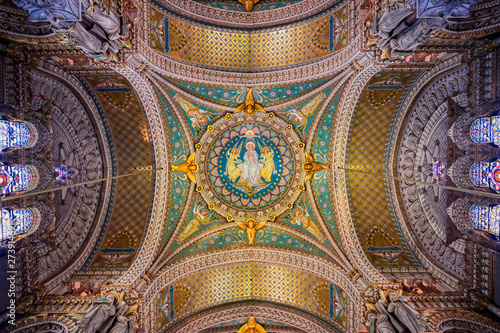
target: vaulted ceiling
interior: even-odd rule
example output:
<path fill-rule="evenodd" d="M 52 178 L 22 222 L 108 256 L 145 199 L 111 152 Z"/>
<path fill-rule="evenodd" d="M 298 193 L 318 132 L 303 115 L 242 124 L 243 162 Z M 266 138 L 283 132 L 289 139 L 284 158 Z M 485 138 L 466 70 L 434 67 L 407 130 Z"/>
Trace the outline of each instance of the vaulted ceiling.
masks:
<path fill-rule="evenodd" d="M 58 237 L 59 251 L 39 244 L 39 282 L 50 295 L 61 294 L 63 284 L 78 282 L 127 287 L 130 299 L 141 300 L 141 325 L 151 332 L 234 332 L 252 315 L 271 332 L 357 332 L 363 319 L 364 300 L 374 296 L 378 287 L 420 279 L 442 291 L 459 292 L 474 284 L 465 267 L 475 259 L 466 257 L 465 240 L 447 241 L 447 191 L 435 193 L 432 187 L 416 186 L 414 179 L 426 182 L 422 173 L 426 150 L 445 152 L 448 147 L 446 111 L 452 97 L 463 102 L 467 93 L 481 85 L 480 76 L 492 74 L 470 50 L 480 44 L 476 39 L 463 42 L 433 34 L 419 50 L 405 52 L 376 49 L 370 32 L 372 20 L 388 7 L 384 1 L 259 0 L 249 13 L 240 1 L 174 0 L 142 1 L 134 3 L 139 13 L 136 19 L 127 21 L 134 37 L 132 45 L 121 50 L 114 62 L 84 58 L 80 50 L 48 41 L 40 46 L 24 40 L 36 61 L 31 76 L 63 91 L 88 113 L 87 128 L 79 128 L 74 137 L 88 133 L 100 144 L 92 146 L 102 166 L 98 177 L 133 175 L 103 182 L 100 196 L 82 191 L 69 195 L 97 203 L 83 223 L 67 207 L 82 213 L 81 209 L 59 203 L 56 214 L 72 221 L 72 231 Z M 63 259 L 73 231 L 82 229 L 77 248 Z M 478 88 L 468 107 L 495 96 Z M 127 14 L 133 1 L 109 3 Z M 37 86 L 34 96 L 49 95 Z M 480 69 L 470 71 L 471 62 Z M 492 295 L 491 280 L 486 292 Z M 390 177 L 407 178 L 406 183 Z"/>

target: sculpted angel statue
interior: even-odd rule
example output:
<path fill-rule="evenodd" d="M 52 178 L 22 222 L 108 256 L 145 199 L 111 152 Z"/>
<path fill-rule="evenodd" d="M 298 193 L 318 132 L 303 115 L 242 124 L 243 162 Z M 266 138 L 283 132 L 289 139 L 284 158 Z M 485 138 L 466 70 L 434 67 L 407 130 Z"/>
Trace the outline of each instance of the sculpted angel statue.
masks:
<path fill-rule="evenodd" d="M 305 152 L 306 159 L 307 161 L 302 164 L 302 169 L 307 172 L 306 178 L 306 182 L 310 180 L 313 176 L 315 172 L 330 168 L 329 164 L 324 164 L 319 162 L 315 162 L 314 159 L 309 153 Z"/>
<path fill-rule="evenodd" d="M 241 229 L 246 230 L 247 238 L 248 236 L 249 244 L 247 245 L 253 246 L 254 244 L 255 237 L 256 233 L 257 230 L 261 229 L 265 225 L 267 221 L 256 223 L 255 219 L 251 218 L 250 218 L 245 222 L 247 223 L 239 222 L 235 221 L 236 223 Z"/>
<path fill-rule="evenodd" d="M 254 4 L 258 3 L 260 1 L 258 0 L 238 0 L 240 3 L 244 5 L 245 9 L 247 12 L 251 12 L 253 10 Z"/>
<path fill-rule="evenodd" d="M 238 106 L 234 112 L 236 113 L 244 111 L 248 116 L 254 115 L 255 111 L 266 113 L 265 112 L 265 111 L 261 105 L 256 103 L 255 104 L 255 100 L 253 96 L 253 90 L 252 88 L 248 88 L 244 103 Z"/>
<path fill-rule="evenodd" d="M 249 317 L 247 324 L 244 324 L 238 331 L 238 333 L 267 333 L 265 329 L 259 324 L 257 323 L 255 318 L 253 317 Z"/>
<path fill-rule="evenodd" d="M 261 152 L 262 153 L 260 162 L 261 161 L 264 165 L 260 171 L 260 175 L 263 179 L 264 177 L 265 182 L 270 182 L 274 169 L 274 154 L 272 150 L 268 147 L 264 147 Z"/>
<path fill-rule="evenodd" d="M 177 171 L 181 172 L 186 173 L 189 179 L 195 183 L 196 183 L 196 180 L 194 176 L 194 173 L 198 171 L 199 167 L 198 166 L 194 161 L 196 154 L 197 153 L 192 153 L 188 158 L 186 162 L 178 165 L 172 165 L 171 169 Z"/>

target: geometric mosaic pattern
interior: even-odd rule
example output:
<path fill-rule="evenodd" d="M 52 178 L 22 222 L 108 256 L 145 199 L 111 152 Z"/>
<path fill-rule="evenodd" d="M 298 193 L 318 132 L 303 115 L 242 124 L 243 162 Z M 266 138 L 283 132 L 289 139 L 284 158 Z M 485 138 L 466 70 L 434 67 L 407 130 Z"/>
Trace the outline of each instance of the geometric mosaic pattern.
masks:
<path fill-rule="evenodd" d="M 168 17 L 151 6 L 149 10 L 150 20 L 149 32 L 150 45 L 153 49 L 179 59 L 205 66 L 211 68 L 229 69 L 242 71 L 268 69 L 282 66 L 293 65 L 318 58 L 339 50 L 347 46 L 348 38 L 348 5 L 337 10 L 333 15 L 323 17 L 315 21 L 299 26 L 286 27 L 281 29 L 250 31 L 252 30 L 220 29 L 196 25 L 192 22 L 187 22 Z"/>
<path fill-rule="evenodd" d="M 148 136 L 143 133 L 145 121 L 139 101 L 133 90 L 126 79 L 119 75 L 90 75 L 84 77 L 94 89 L 105 111 L 116 151 L 117 160 L 114 165 L 113 175 L 118 175 L 135 172 L 137 168 L 152 167 L 152 154 Z M 116 198 L 109 225 L 107 232 L 98 255 L 91 264 L 90 269 L 125 269 L 129 267 L 139 248 L 143 235 L 146 230 L 149 208 L 151 202 L 152 186 L 152 181 L 150 173 L 146 173 L 119 179 L 114 181 L 116 185 Z"/>
<path fill-rule="evenodd" d="M 374 76 L 369 82 L 359 100 L 353 119 L 350 131 L 351 135 L 348 150 L 348 168 L 356 170 L 362 170 L 378 174 L 386 174 L 385 161 L 387 145 L 393 120 L 405 94 L 419 73 L 383 72 Z M 351 210 L 358 236 L 374 266 L 389 268 L 416 265 L 412 255 L 406 252 L 400 238 L 399 227 L 392 212 L 392 205 L 387 193 L 386 182 L 384 178 L 351 171 L 348 175 L 351 204 Z"/>
<path fill-rule="evenodd" d="M 347 310 L 348 304 L 347 295 L 341 288 L 337 287 L 339 299 L 334 302 L 334 312 L 339 309 L 339 315 L 336 321 L 330 315 L 330 289 L 334 287 L 327 281 L 321 278 L 289 268 L 258 264 L 243 264 L 229 267 L 222 267 L 200 273 L 178 281 L 173 284 L 173 304 L 174 318 L 178 318 L 193 311 L 223 303 L 257 300 L 283 304 L 307 310 L 329 320 L 337 326 L 343 328 L 347 327 Z M 163 294 L 172 286 L 168 286 L 158 293 L 156 302 L 158 308 L 164 303 Z M 159 316 L 157 320 L 157 328 L 164 326 L 168 321 L 163 317 Z"/>

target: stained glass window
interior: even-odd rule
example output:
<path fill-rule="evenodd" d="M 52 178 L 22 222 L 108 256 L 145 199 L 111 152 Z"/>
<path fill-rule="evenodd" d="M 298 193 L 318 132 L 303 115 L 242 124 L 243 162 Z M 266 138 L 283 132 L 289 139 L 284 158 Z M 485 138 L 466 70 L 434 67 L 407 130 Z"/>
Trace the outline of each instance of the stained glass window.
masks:
<path fill-rule="evenodd" d="M 471 206 L 469 213 L 469 217 L 471 222 L 475 228 L 488 232 L 496 236 L 500 236 L 500 206 L 487 207 L 483 206 Z"/>
<path fill-rule="evenodd" d="M 27 191 L 33 189 L 38 185 L 39 177 L 38 171 L 35 167 L 31 166 L 10 166 L 6 164 L 0 163 L 0 194 L 4 196 L 8 195 L 14 192 L 18 192 Z"/>
<path fill-rule="evenodd" d="M 1 217 L 0 241 L 4 242 L 9 240 L 14 236 L 24 234 L 28 234 L 34 232 L 38 227 L 41 217 L 40 213 L 37 208 L 19 209 L 13 209 L 5 208 L 0 211 Z"/>
<path fill-rule="evenodd" d="M 471 166 L 469 175 L 472 182 L 474 186 L 481 187 L 488 187 L 500 193 L 500 160 L 497 160 L 493 162 L 476 162 Z"/>
<path fill-rule="evenodd" d="M 25 122 L 15 121 L 11 121 L 0 119 L 0 150 L 5 150 L 11 148 L 27 148 L 32 147 L 35 145 L 38 138 L 38 134 L 36 128 L 32 124 Z"/>
<path fill-rule="evenodd" d="M 500 145 L 500 116 L 489 117 L 479 118 L 475 120 L 471 126 L 470 130 L 470 134 L 473 141 L 477 143 L 492 143 L 496 145 Z"/>
<path fill-rule="evenodd" d="M 54 170 L 56 173 L 57 174 L 56 179 L 57 180 L 64 183 L 65 182 L 67 181 L 68 177 L 72 175 L 73 173 L 73 171 L 68 169 L 65 165 L 61 165 L 60 167 L 54 167 Z"/>

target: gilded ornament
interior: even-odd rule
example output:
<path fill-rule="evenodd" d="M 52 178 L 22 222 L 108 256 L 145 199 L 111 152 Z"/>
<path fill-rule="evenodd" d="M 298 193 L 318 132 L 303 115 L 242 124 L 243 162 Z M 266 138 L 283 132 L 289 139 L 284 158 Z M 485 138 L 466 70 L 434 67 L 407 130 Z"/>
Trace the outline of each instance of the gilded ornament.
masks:
<path fill-rule="evenodd" d="M 210 124 L 207 128 L 208 131 L 213 131 L 214 129 L 215 128 L 211 125 Z"/>
<path fill-rule="evenodd" d="M 232 114 L 230 113 L 226 113 L 225 117 L 228 119 L 231 119 L 232 118 Z"/>
<path fill-rule="evenodd" d="M 201 192 L 203 190 L 202 186 L 197 186 L 196 189 L 197 192 Z"/>
<path fill-rule="evenodd" d="M 195 175 L 193 174 L 199 170 L 198 163 L 197 165 L 194 161 L 196 153 L 192 153 L 188 158 L 186 162 L 176 166 L 174 164 L 171 168 L 173 170 L 181 172 L 186 173 L 189 179 L 195 183 L 196 183 Z"/>
<path fill-rule="evenodd" d="M 248 12 L 252 12 L 254 5 L 260 1 L 258 0 L 237 0 L 242 4 L 243 4 L 246 11 Z"/>
<path fill-rule="evenodd" d="M 200 150 L 203 146 L 201 143 L 197 143 L 195 146 L 196 149 Z"/>
<path fill-rule="evenodd" d="M 226 218 L 228 222 L 234 221 L 233 220 L 233 216 L 232 215 L 228 215 Z"/>
<path fill-rule="evenodd" d="M 253 96 L 253 89 L 251 88 L 247 88 L 247 93 L 245 98 L 245 102 L 236 108 L 235 113 L 241 112 L 243 111 L 245 112 L 247 116 L 251 116 L 256 112 L 254 111 L 266 113 L 264 109 L 260 104 L 256 103 L 255 104 L 255 100 Z"/>
<path fill-rule="evenodd" d="M 304 180 L 308 181 L 313 177 L 314 173 L 315 172 L 330 168 L 329 164 L 324 164 L 319 162 L 315 162 L 313 157 L 307 152 L 305 152 L 307 162 L 302 163 L 302 169 L 307 172 L 306 179 Z"/>
<path fill-rule="evenodd" d="M 275 117 L 274 113 L 270 112 L 268 115 L 269 119 L 273 119 Z"/>
<path fill-rule="evenodd" d="M 241 229 L 246 230 L 247 236 L 249 241 L 248 245 L 253 246 L 254 244 L 255 237 L 256 233 L 256 231 L 264 227 L 264 225 L 268 222 L 266 221 L 257 223 L 254 218 L 250 218 L 244 223 L 235 221 L 235 222 Z"/>
<path fill-rule="evenodd" d="M 298 145 L 298 146 L 300 149 L 304 149 L 305 148 L 305 144 L 302 142 L 301 141 Z"/>
<path fill-rule="evenodd" d="M 208 207 L 210 210 L 213 210 L 215 206 L 213 205 L 215 204 L 209 204 Z"/>
<path fill-rule="evenodd" d="M 238 331 L 238 333 L 267 333 L 265 329 L 259 324 L 257 323 L 255 318 L 253 317 L 249 317 L 247 324 L 244 324 Z"/>
<path fill-rule="evenodd" d="M 276 218 L 276 216 L 271 214 L 270 216 L 269 214 L 269 219 L 270 221 L 274 221 Z"/>

